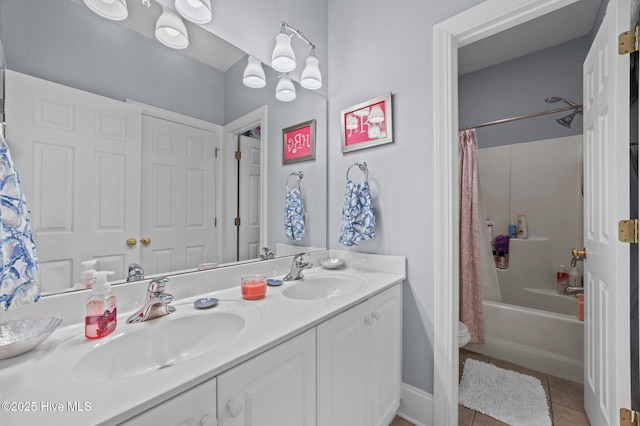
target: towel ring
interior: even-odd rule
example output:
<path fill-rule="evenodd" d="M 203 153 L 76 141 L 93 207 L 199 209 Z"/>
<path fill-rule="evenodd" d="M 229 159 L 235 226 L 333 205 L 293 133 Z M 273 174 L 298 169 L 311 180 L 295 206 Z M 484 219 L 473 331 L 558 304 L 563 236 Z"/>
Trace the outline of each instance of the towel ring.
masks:
<path fill-rule="evenodd" d="M 293 172 L 289 174 L 286 180 L 286 187 L 290 187 L 288 183 L 291 176 L 294 176 L 298 178 L 297 182 L 297 187 L 300 188 L 300 182 L 303 177 L 304 177 L 304 173 L 301 171 L 297 172 Z"/>
<path fill-rule="evenodd" d="M 357 166 L 365 175 L 365 181 L 368 180 L 368 170 L 367 163 L 363 161 L 361 162 L 356 162 L 351 165 L 347 170 L 346 176 L 347 180 L 351 180 L 349 178 L 349 173 L 352 167 Z"/>

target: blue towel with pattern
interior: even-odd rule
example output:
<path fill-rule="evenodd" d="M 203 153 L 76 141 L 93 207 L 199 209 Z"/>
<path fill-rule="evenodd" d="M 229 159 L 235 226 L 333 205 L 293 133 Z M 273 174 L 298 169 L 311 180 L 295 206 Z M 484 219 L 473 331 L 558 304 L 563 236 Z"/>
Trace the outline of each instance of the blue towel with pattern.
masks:
<path fill-rule="evenodd" d="M 31 224 L 19 174 L 15 169 L 5 140 L 0 135 L 0 259 L 1 263 L 0 282 L 0 311 L 18 307 L 24 304 L 38 301 L 40 297 L 40 288 L 38 280 L 38 265 Z"/>
<path fill-rule="evenodd" d="M 286 238 L 297 241 L 301 241 L 304 240 L 305 231 L 304 212 L 300 187 L 288 188 L 287 186 L 285 209 L 284 216 L 285 234 Z"/>
<path fill-rule="evenodd" d="M 345 197 L 342 214 L 342 222 L 341 233 L 339 237 L 339 242 L 346 246 L 354 246 L 359 241 L 367 240 L 375 237 L 375 219 L 368 182 L 356 183 L 348 179 L 346 186 Z"/>

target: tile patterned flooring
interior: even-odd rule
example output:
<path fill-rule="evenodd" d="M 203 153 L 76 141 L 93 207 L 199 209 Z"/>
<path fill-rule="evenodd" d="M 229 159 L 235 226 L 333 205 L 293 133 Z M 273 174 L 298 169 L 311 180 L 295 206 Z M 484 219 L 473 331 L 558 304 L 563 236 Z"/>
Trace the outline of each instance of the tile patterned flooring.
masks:
<path fill-rule="evenodd" d="M 512 370 L 538 378 L 542 383 L 547 395 L 553 426 L 591 426 L 583 409 L 583 385 L 564 379 L 549 375 L 511 363 L 461 349 L 459 354 L 460 362 L 459 372 L 461 377 L 464 359 L 471 358 L 490 363 L 498 367 Z M 507 424 L 493 418 L 459 405 L 459 426 L 498 426 Z"/>
<path fill-rule="evenodd" d="M 553 426 L 591 426 L 583 409 L 583 385 L 523 367 L 504 361 L 461 349 L 459 354 L 460 364 L 459 370 L 461 376 L 464 362 L 467 358 L 471 358 L 490 363 L 498 367 L 512 370 L 535 377 L 540 379 L 547 394 Z M 507 424 L 488 416 L 460 405 L 459 406 L 459 426 L 503 426 Z M 413 426 L 411 423 L 397 416 L 390 426 Z"/>

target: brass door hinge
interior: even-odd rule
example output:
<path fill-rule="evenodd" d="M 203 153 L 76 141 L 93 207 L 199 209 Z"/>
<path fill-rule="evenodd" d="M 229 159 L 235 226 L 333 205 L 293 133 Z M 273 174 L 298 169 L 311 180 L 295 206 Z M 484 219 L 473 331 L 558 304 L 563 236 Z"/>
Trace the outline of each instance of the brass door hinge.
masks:
<path fill-rule="evenodd" d="M 239 150 L 235 152 L 235 159 L 237 160 L 241 160 L 242 155 L 241 150 L 240 152 Z"/>
<path fill-rule="evenodd" d="M 620 410 L 620 426 L 640 426 L 640 413 L 628 409 L 622 408 Z"/>
<path fill-rule="evenodd" d="M 236 217 L 234 220 L 235 227 L 236 226 L 240 226 L 241 222 L 240 217 Z"/>
<path fill-rule="evenodd" d="M 623 220 L 619 221 L 618 225 L 619 235 L 619 241 L 626 243 L 638 243 L 638 219 L 630 219 L 628 220 Z"/>
<path fill-rule="evenodd" d="M 219 147 L 215 147 L 214 152 L 215 159 L 216 158 L 218 158 L 218 154 L 220 150 L 220 148 Z"/>
<path fill-rule="evenodd" d="M 217 217 L 214 217 L 214 227 L 217 227 Z"/>
<path fill-rule="evenodd" d="M 640 26 L 636 26 L 634 29 L 624 32 L 619 35 L 619 54 L 622 55 L 635 52 L 639 50 L 639 38 Z"/>

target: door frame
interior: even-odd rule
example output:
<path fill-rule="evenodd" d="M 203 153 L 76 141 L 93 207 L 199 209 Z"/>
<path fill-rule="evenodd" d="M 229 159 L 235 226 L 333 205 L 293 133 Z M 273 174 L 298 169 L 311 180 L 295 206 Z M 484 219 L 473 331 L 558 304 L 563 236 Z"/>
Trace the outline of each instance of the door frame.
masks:
<path fill-rule="evenodd" d="M 436 198 L 434 208 L 435 218 L 433 231 L 435 238 L 436 256 L 434 264 L 434 359 L 433 380 L 434 386 L 433 425 L 458 424 L 458 300 L 459 296 L 458 255 L 458 223 L 459 219 L 458 196 L 458 157 L 457 153 L 458 127 L 458 48 L 462 47 L 576 2 L 579 0 L 487 0 L 433 26 L 434 77 L 433 82 L 434 101 L 433 105 L 434 147 L 433 169 L 434 173 L 434 191 Z"/>
<path fill-rule="evenodd" d="M 266 228 L 268 200 L 266 199 L 268 174 L 267 161 L 267 152 L 268 148 L 267 139 L 268 132 L 267 123 L 268 106 L 264 105 L 225 125 L 223 129 L 223 141 L 221 149 L 222 159 L 222 168 L 219 182 L 225 182 L 219 193 L 220 199 L 220 206 L 226 206 L 221 210 L 220 225 L 222 236 L 222 246 L 219 251 L 222 255 L 222 262 L 228 262 L 235 261 L 237 250 L 237 230 L 233 222 L 237 212 L 238 184 L 237 180 L 238 166 L 234 155 L 238 135 L 259 125 L 261 129 L 260 142 L 261 146 L 260 155 L 260 172 L 261 176 L 260 183 L 260 247 L 266 246 L 267 240 L 267 232 Z"/>

